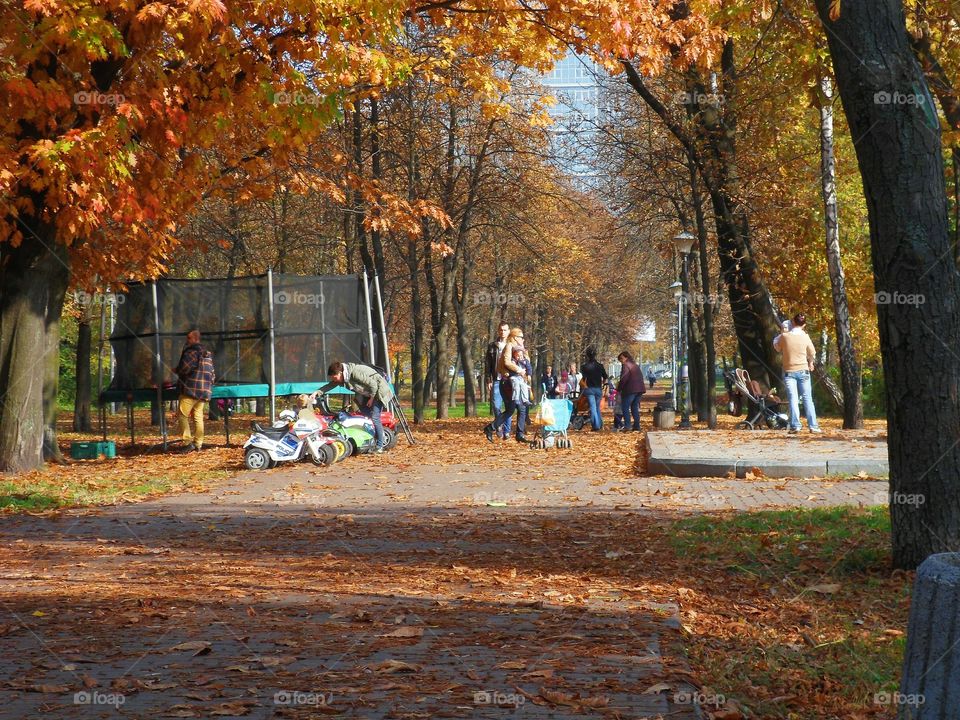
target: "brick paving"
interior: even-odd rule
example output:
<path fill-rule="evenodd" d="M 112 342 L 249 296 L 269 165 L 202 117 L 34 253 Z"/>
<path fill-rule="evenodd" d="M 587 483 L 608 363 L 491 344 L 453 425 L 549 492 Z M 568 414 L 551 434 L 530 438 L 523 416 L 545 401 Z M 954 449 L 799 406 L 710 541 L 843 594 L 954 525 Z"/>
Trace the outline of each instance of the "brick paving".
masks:
<path fill-rule="evenodd" d="M 0 668 L 0 718 L 220 717 L 497 718 L 516 715 L 533 718 L 696 718 L 693 706 L 674 703 L 693 687 L 686 683 L 677 609 L 671 597 L 660 597 L 592 570 L 592 557 L 602 556 L 610 541 L 586 530 L 571 535 L 543 537 L 557 523 L 615 528 L 615 520 L 527 510 L 479 507 L 445 509 L 347 505 L 335 510 L 267 490 L 257 501 L 251 487 L 242 501 L 189 496 L 89 513 L 69 512 L 54 518 L 7 517 L 0 528 L 0 542 L 9 549 L 0 574 L 0 629 L 6 650 Z"/>

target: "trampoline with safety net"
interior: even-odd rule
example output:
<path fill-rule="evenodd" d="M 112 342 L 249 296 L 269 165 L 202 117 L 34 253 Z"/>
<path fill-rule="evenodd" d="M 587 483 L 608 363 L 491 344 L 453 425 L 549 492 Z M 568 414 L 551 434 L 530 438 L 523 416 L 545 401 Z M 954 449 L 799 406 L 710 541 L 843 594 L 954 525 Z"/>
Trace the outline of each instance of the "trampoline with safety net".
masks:
<path fill-rule="evenodd" d="M 162 403 L 178 399 L 175 370 L 189 329 L 199 329 L 204 347 L 213 352 L 216 379 L 211 402 L 222 404 L 248 398 L 268 398 L 271 423 L 276 417 L 276 397 L 312 392 L 327 382 L 326 370 L 333 361 L 369 363 L 390 371 L 379 282 L 362 275 L 302 276 L 269 272 L 264 275 L 209 279 L 162 279 L 141 283 L 130 283 L 126 291 L 115 296 L 113 327 L 109 339 L 114 358 L 113 374 L 106 389 L 101 378 L 99 397 L 101 430 L 106 440 L 106 403 L 126 403 L 131 440 L 135 444 L 133 405 L 141 401 Z M 162 446 L 166 448 L 168 436 L 164 412 L 159 413 Z M 223 414 L 229 444 L 229 412 Z M 349 394 L 347 389 L 337 388 L 327 392 Z"/>

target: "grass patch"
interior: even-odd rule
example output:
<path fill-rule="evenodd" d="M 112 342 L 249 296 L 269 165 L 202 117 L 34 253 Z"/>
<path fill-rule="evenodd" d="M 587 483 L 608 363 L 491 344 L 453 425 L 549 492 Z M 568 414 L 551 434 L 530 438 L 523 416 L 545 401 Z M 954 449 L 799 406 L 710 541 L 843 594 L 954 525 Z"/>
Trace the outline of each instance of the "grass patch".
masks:
<path fill-rule="evenodd" d="M 892 717 L 889 709 L 875 706 L 873 695 L 898 688 L 913 576 L 889 571 L 889 515 L 885 507 L 782 510 L 684 518 L 672 524 L 669 542 L 678 559 L 705 580 L 696 601 L 684 603 L 684 621 L 696 630 L 687 643 L 692 661 L 713 691 L 735 699 L 749 717 L 787 717 L 791 718 L 852 717 L 865 712 L 877 717 Z"/>
<path fill-rule="evenodd" d="M 859 509 L 840 507 L 836 508 L 798 509 L 745 513 L 723 518 L 705 516 L 677 521 L 671 541 L 680 557 L 709 559 L 735 572 L 746 572 L 765 579 L 778 579 L 793 573 L 819 570 L 833 577 L 851 573 L 883 570 L 887 564 L 890 524 L 888 510 L 882 507 Z"/>
<path fill-rule="evenodd" d="M 72 476 L 66 474 L 50 477 L 50 471 L 41 471 L 17 478 L 0 480 L 0 511 L 11 512 L 32 512 L 73 507 L 108 505 L 139 500 L 176 491 L 199 489 L 205 481 L 227 477 L 227 471 L 213 471 L 194 473 L 184 476 L 163 475 L 148 477 L 132 473 L 127 476 L 100 477 Z"/>
<path fill-rule="evenodd" d="M 479 418 L 490 419 L 490 408 L 489 403 L 483 403 L 477 402 L 477 414 Z M 449 408 L 449 418 L 465 418 L 465 408 L 463 404 L 459 404 L 455 407 Z M 424 408 L 424 420 L 435 420 L 437 415 L 435 406 Z M 409 406 L 404 406 L 404 414 L 409 419 L 413 419 L 413 408 Z"/>

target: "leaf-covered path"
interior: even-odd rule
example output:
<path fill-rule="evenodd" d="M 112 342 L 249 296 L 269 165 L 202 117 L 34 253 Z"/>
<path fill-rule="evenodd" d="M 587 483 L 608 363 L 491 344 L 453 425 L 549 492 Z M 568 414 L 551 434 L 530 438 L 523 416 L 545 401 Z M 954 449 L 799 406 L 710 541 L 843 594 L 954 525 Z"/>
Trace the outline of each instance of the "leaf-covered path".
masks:
<path fill-rule="evenodd" d="M 692 707 L 672 703 L 686 681 L 675 612 L 667 588 L 646 586 L 636 563 L 615 563 L 616 558 L 644 552 L 625 548 L 623 528 L 639 518 L 629 510 L 584 511 L 566 507 L 552 485 L 524 490 L 503 471 L 462 466 L 401 472 L 371 457 L 325 470 L 302 466 L 284 472 L 244 475 L 206 495 L 188 495 L 94 512 L 72 511 L 48 517 L 10 517 L 3 522 L 2 633 L 6 649 L 2 675 L 4 713 L 11 717 L 313 717 L 323 714 L 368 718 L 499 717 L 519 712 L 528 717 L 684 717 Z M 423 472 L 447 473 L 449 493 L 408 507 L 403 497 Z M 351 484 L 376 489 L 380 502 L 348 495 L 324 500 L 324 490 Z M 500 508 L 522 491 L 558 501 L 542 508 Z M 562 456 L 553 455 L 549 461 L 563 474 Z"/>
<path fill-rule="evenodd" d="M 578 434 L 576 451 L 532 451 L 513 442 L 486 444 L 473 421 L 439 424 L 414 447 L 403 445 L 387 456 L 353 458 L 327 469 L 306 464 L 260 473 L 242 472 L 207 491 L 100 509 L 4 517 L 0 526 L 0 631 L 6 658 L 0 666 L 0 718 L 311 717 L 413 718 L 460 717 L 694 718 L 689 692 L 700 685 L 686 670 L 676 603 L 697 579 L 697 567 L 677 566 L 662 542 L 672 511 L 703 506 L 716 495 L 744 495 L 743 481 L 640 478 L 642 435 Z M 868 482 L 803 481 L 801 496 L 816 485 L 826 498 L 849 502 L 872 490 Z M 783 481 L 755 481 L 751 504 L 817 504 L 821 498 L 784 496 Z M 219 448 L 193 462 L 238 452 Z"/>

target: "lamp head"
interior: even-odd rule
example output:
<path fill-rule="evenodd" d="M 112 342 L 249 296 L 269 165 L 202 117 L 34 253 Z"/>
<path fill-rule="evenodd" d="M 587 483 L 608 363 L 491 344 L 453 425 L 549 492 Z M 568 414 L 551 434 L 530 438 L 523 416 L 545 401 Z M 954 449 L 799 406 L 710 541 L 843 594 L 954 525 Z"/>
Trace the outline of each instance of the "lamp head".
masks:
<path fill-rule="evenodd" d="M 683 288 L 682 283 L 678 280 L 671 284 L 669 287 L 675 300 L 679 300 L 683 292 Z"/>
<path fill-rule="evenodd" d="M 673 242 L 678 252 L 685 255 L 692 251 L 693 245 L 697 238 L 691 233 L 687 231 L 682 231 L 673 238 Z"/>

